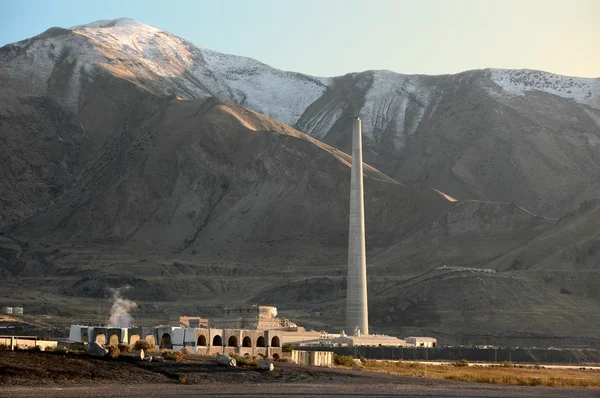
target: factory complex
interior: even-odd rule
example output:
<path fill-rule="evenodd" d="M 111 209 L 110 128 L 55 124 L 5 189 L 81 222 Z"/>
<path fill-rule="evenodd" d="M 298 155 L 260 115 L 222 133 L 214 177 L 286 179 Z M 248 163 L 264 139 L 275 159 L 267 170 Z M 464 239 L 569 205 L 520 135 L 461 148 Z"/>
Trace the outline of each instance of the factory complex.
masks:
<path fill-rule="evenodd" d="M 206 318 L 182 316 L 172 322 L 171 326 L 141 327 L 95 327 L 76 325 L 71 326 L 69 340 L 73 343 L 87 343 L 94 341 L 102 345 L 134 344 L 142 339 L 161 348 L 179 350 L 186 348 L 194 353 L 206 355 L 227 354 L 258 356 L 277 358 L 281 356 L 283 345 L 336 347 L 351 346 L 393 346 L 397 347 L 418 346 L 422 340 L 399 339 L 395 337 L 375 334 L 362 335 L 357 328 L 355 335 L 346 335 L 343 330 L 338 334 L 329 333 L 324 331 L 308 331 L 288 319 L 277 317 L 277 308 L 270 306 L 252 306 L 225 307 L 223 316 L 210 321 Z M 435 338 L 416 338 L 429 340 L 430 347 L 435 347 Z"/>
<path fill-rule="evenodd" d="M 70 332 L 71 342 L 86 343 L 93 341 L 103 344 L 133 344 L 140 339 L 144 339 L 163 348 L 178 350 L 186 348 L 196 353 L 209 354 L 220 354 L 257 355 L 276 358 L 281 356 L 283 343 L 299 346 L 353 347 L 357 346 L 422 347 L 436 347 L 438 341 L 429 337 L 408 337 L 404 340 L 391 336 L 369 333 L 364 207 L 362 148 L 362 121 L 357 116 L 353 121 L 349 222 L 348 263 L 346 309 L 346 327 L 352 334 L 346 334 L 343 330 L 338 334 L 333 334 L 322 331 L 308 331 L 287 319 L 277 318 L 277 308 L 269 306 L 241 306 L 224 308 L 223 316 L 210 321 L 205 318 L 184 316 L 172 321 L 170 326 L 159 326 L 152 328 L 128 328 L 92 327 L 73 325 Z"/>

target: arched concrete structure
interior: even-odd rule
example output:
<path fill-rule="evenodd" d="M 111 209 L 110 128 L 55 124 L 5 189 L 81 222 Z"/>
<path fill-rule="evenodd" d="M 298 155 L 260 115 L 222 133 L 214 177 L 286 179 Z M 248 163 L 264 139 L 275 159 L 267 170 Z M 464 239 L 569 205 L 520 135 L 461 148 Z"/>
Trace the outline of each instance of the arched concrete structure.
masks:
<path fill-rule="evenodd" d="M 105 345 L 106 343 L 106 335 L 103 333 L 98 333 L 95 338 L 95 342 L 101 345 Z"/>
<path fill-rule="evenodd" d="M 232 336 L 229 337 L 227 344 L 227 346 L 232 347 L 238 347 L 238 341 L 237 337 L 232 335 Z"/>
<path fill-rule="evenodd" d="M 153 346 L 156 346 L 156 342 L 154 337 L 152 333 L 150 333 L 146 335 L 145 340 L 147 343 Z"/>
<path fill-rule="evenodd" d="M 203 335 L 199 335 L 197 341 L 197 346 L 207 346 L 207 344 L 206 337 Z"/>
<path fill-rule="evenodd" d="M 256 347 L 265 347 L 265 338 L 263 336 L 259 336 L 257 340 Z"/>
<path fill-rule="evenodd" d="M 161 338 L 161 348 L 165 348 L 170 349 L 172 348 L 172 344 L 171 337 L 169 333 L 164 333 Z"/>
<path fill-rule="evenodd" d="M 252 347 L 252 341 L 250 337 L 248 336 L 247 336 L 243 338 L 242 345 L 244 347 Z"/>
<path fill-rule="evenodd" d="M 141 339 L 141 336 L 138 334 L 132 334 L 129 339 L 129 343 L 130 345 L 134 345 L 135 343 Z"/>
<path fill-rule="evenodd" d="M 118 346 L 119 342 L 119 335 L 112 333 L 110 336 L 109 340 L 109 344 L 114 346 Z"/>
<path fill-rule="evenodd" d="M 278 336 L 274 336 L 271 340 L 271 347 L 279 347 L 281 346 L 280 339 Z"/>
<path fill-rule="evenodd" d="M 223 345 L 222 337 L 219 335 L 215 335 L 213 339 L 212 346 L 217 347 L 222 347 Z"/>

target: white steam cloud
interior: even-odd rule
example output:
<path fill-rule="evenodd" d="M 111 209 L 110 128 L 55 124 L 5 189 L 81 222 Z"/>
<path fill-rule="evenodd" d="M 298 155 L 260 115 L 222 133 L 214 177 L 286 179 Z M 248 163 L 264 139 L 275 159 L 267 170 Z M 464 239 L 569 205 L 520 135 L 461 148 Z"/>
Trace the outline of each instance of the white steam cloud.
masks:
<path fill-rule="evenodd" d="M 133 309 L 137 308 L 137 304 L 130 300 L 125 299 L 121 296 L 120 289 L 110 289 L 112 296 L 113 304 L 111 310 L 109 322 L 109 327 L 118 327 L 123 328 L 132 326 L 133 317 L 128 313 Z M 125 290 L 130 288 L 130 286 L 125 286 Z"/>

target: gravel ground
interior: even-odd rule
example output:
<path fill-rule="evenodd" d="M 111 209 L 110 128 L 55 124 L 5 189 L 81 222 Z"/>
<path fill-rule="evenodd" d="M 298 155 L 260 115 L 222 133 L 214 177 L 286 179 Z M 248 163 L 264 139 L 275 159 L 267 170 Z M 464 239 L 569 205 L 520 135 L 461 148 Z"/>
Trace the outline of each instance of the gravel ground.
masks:
<path fill-rule="evenodd" d="M 252 368 L 225 368 L 216 366 L 213 358 L 192 356 L 184 362 L 144 363 L 135 361 L 129 356 L 122 356 L 117 360 L 91 358 L 86 355 L 0 351 L 0 397 L 26 397 L 33 396 L 56 397 L 103 396 L 126 397 L 203 396 L 231 397 L 238 396 L 284 396 L 299 397 L 332 396 L 371 397 L 412 396 L 433 397 L 598 397 L 598 390 L 553 389 L 549 388 L 489 385 L 422 378 L 397 376 L 366 372 L 338 369 L 317 368 L 276 362 L 274 372 L 262 372 Z"/>

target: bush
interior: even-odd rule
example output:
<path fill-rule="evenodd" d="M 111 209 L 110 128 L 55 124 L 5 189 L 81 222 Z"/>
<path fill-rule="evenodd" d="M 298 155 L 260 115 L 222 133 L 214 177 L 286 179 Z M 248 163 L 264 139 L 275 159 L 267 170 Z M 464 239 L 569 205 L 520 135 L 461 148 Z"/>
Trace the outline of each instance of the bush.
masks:
<path fill-rule="evenodd" d="M 465 367 L 469 366 L 469 364 L 467 360 L 463 359 L 453 364 L 454 366 Z"/>
<path fill-rule="evenodd" d="M 119 343 L 117 347 L 118 347 L 121 352 L 131 352 L 132 350 L 130 345 L 123 343 Z"/>
<path fill-rule="evenodd" d="M 34 346 L 36 347 L 32 347 L 28 349 L 28 351 L 33 352 L 41 352 L 42 350 L 40 346 Z"/>
<path fill-rule="evenodd" d="M 181 351 L 163 350 L 161 352 L 161 356 L 166 360 L 181 361 L 184 359 L 184 355 Z"/>
<path fill-rule="evenodd" d="M 355 370 L 359 370 L 359 371 L 364 369 L 365 367 L 361 362 L 360 364 L 355 362 L 352 365 L 352 369 Z"/>
<path fill-rule="evenodd" d="M 110 345 L 107 347 L 108 351 L 107 355 L 109 358 L 116 359 L 120 355 L 120 351 L 118 347 L 113 345 Z"/>
<path fill-rule="evenodd" d="M 355 364 L 354 359 L 352 356 L 342 356 L 334 355 L 334 364 L 342 366 L 351 367 Z"/>
<path fill-rule="evenodd" d="M 7 350 L 11 349 L 10 348 L 9 345 L 1 344 L 0 345 L 0 351 Z"/>
<path fill-rule="evenodd" d="M 258 366 L 258 360 L 249 356 L 234 356 L 234 360 L 235 359 L 238 366 Z"/>
<path fill-rule="evenodd" d="M 134 348 L 136 351 L 142 349 L 146 351 L 147 350 L 156 348 L 155 347 L 155 345 L 146 341 L 147 340 L 139 340 L 134 344 Z"/>
<path fill-rule="evenodd" d="M 283 344 L 282 349 L 283 352 L 291 352 L 295 349 L 294 348 L 293 344 L 289 343 L 285 343 L 287 344 Z"/>
<path fill-rule="evenodd" d="M 191 353 L 191 351 L 186 347 L 183 348 L 183 349 L 179 351 L 180 353 L 181 351 L 182 355 L 190 355 Z"/>
<path fill-rule="evenodd" d="M 291 358 L 285 357 L 281 357 L 273 360 L 277 362 L 290 363 L 295 363 Z"/>

